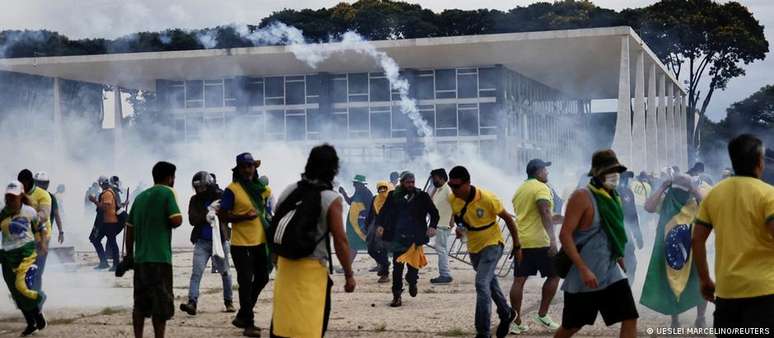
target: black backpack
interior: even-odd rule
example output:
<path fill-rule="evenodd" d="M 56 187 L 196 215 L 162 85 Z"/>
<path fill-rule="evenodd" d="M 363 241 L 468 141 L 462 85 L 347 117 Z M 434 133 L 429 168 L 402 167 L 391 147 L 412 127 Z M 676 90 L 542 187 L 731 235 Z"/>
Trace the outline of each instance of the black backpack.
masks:
<path fill-rule="evenodd" d="M 297 182 L 297 187 L 277 206 L 268 231 L 270 250 L 278 255 L 290 259 L 298 259 L 310 256 L 320 242 L 328 237 L 328 231 L 319 238 L 317 232 L 319 219 L 321 212 L 321 191 L 331 189 L 327 186 L 315 184 L 305 180 Z"/>

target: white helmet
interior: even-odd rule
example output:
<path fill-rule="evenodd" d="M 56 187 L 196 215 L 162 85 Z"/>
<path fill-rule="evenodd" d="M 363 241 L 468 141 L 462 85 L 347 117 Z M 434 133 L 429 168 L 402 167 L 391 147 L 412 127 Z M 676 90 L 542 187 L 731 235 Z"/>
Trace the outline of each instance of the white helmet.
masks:
<path fill-rule="evenodd" d="M 40 182 L 47 182 L 49 181 L 49 177 L 47 173 L 43 171 L 38 171 L 40 172 L 35 173 L 33 177 L 35 181 Z"/>

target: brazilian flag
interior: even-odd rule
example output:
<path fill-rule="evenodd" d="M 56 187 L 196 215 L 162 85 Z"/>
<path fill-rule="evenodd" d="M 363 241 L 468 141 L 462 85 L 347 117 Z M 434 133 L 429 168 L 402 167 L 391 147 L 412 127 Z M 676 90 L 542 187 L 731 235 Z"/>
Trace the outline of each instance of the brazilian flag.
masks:
<path fill-rule="evenodd" d="M 348 241 L 351 248 L 357 250 L 367 250 L 366 242 L 367 226 L 365 223 L 370 208 L 371 200 L 374 198 L 367 193 L 357 191 L 353 197 L 347 217 L 347 227 L 346 232 Z"/>
<path fill-rule="evenodd" d="M 698 211 L 698 205 L 695 198 L 688 192 L 677 187 L 673 187 L 668 190 L 663 198 L 659 214 L 659 221 L 650 262 L 640 302 L 647 307 L 653 310 L 666 315 L 676 315 L 692 308 L 703 302 L 700 292 L 698 276 L 693 260 L 693 255 L 691 251 L 691 243 L 693 228 L 693 222 Z"/>

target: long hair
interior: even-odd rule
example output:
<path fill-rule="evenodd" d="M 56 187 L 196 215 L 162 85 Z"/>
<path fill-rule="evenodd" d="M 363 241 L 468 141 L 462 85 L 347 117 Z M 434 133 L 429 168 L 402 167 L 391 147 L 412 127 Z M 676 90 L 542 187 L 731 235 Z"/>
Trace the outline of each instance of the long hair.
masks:
<path fill-rule="evenodd" d="M 302 177 L 308 180 L 317 180 L 327 184 L 331 185 L 335 177 L 338 173 L 339 167 L 339 159 L 334 147 L 326 143 L 315 147 L 311 150 Z"/>

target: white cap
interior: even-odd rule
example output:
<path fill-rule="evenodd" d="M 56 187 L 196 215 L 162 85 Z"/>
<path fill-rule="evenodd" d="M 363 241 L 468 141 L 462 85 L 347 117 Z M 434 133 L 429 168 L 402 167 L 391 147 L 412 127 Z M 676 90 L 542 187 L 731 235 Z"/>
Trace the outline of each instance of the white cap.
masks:
<path fill-rule="evenodd" d="M 44 182 L 48 182 L 49 180 L 49 178 L 46 172 L 42 171 L 41 171 L 34 174 L 34 180 L 37 181 Z"/>
<path fill-rule="evenodd" d="M 18 181 L 14 180 L 9 183 L 8 184 L 6 188 L 6 194 L 12 194 L 10 195 L 20 196 L 23 192 L 23 184 Z"/>

